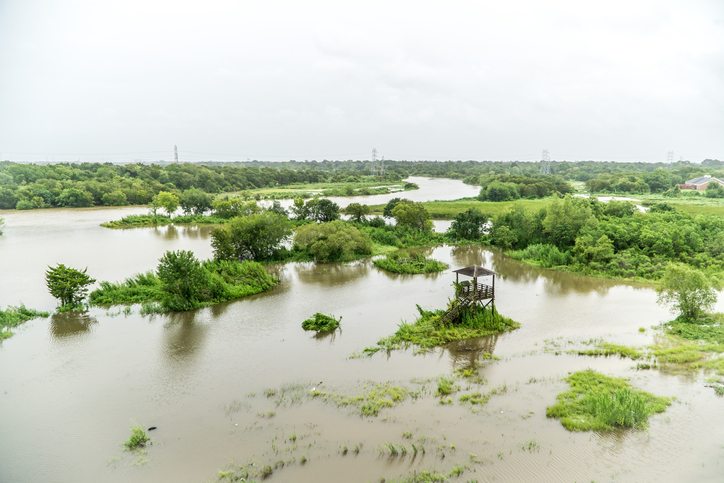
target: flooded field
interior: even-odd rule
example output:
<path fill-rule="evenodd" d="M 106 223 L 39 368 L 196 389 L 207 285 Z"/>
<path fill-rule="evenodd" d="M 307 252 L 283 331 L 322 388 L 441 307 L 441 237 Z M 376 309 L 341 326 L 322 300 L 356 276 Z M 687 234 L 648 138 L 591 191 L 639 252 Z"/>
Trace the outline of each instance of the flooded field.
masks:
<path fill-rule="evenodd" d="M 460 481 L 721 481 L 724 470 L 723 400 L 703 385 L 703 376 L 636 370 L 632 360 L 556 355 L 555 345 L 599 337 L 636 346 L 652 342 L 652 327 L 670 318 L 650 288 L 533 268 L 482 248 L 441 246 L 430 253 L 453 268 L 479 263 L 498 272 L 496 306 L 523 326 L 500 337 L 468 341 L 422 355 L 404 351 L 360 357 L 354 355 L 395 330 L 398 322 L 415 318 L 417 303 L 428 309 L 443 307 L 452 293 L 453 274 L 402 276 L 382 272 L 367 261 L 345 264 L 290 264 L 274 267 L 282 281 L 273 291 L 232 303 L 178 315 L 144 317 L 133 311 L 92 309 L 86 317 L 60 316 L 28 322 L 0 347 L 0 481 L 89 482 L 216 481 L 218 471 L 251 464 L 272 469 L 269 481 L 317 482 L 324 481 L 375 481 L 402 478 L 423 470 L 461 471 Z M 102 229 L 98 224 L 146 209 L 48 210 L 3 214 L 8 226 L 0 242 L 0 306 L 22 303 L 44 310 L 55 306 L 43 285 L 43 269 L 49 264 L 59 262 L 85 267 L 98 280 L 116 280 L 153 268 L 164 250 L 191 249 L 200 257 L 210 257 L 209 228 L 179 227 L 126 230 Z M 568 432 L 544 411 L 567 386 L 562 380 L 568 372 L 591 367 L 607 374 L 630 377 L 634 385 L 657 394 L 677 398 L 667 412 L 653 417 L 647 430 L 604 434 Z M 355 406 L 340 407 L 313 395 L 317 390 L 354 395 L 375 383 L 388 383 L 408 389 L 416 394 L 375 417 L 363 417 Z M 469 368 L 480 378 L 456 380 L 463 389 L 495 393 L 486 405 L 441 404 L 435 393 L 436 379 Z M 342 332 L 318 339 L 300 329 L 301 320 L 318 311 L 342 316 Z M 140 454 L 124 452 L 122 444 L 134 424 L 159 427 L 150 434 L 153 444 Z M 469 197 L 461 182 L 432 180 L 435 190 L 427 199 L 441 199 L 440 192 Z"/>

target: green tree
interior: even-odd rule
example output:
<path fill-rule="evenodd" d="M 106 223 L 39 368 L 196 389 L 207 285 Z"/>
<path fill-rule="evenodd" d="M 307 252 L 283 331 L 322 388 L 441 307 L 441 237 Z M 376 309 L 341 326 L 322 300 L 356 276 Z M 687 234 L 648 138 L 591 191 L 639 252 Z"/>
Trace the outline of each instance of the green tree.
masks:
<path fill-rule="evenodd" d="M 392 211 L 396 205 L 402 201 L 404 200 L 400 198 L 395 198 L 391 199 L 385 206 L 383 212 L 383 216 L 388 218 L 392 218 L 393 216 Z"/>
<path fill-rule="evenodd" d="M 542 222 L 544 233 L 548 241 L 560 248 L 565 248 L 572 247 L 579 232 L 587 222 L 593 218 L 593 214 L 588 200 L 567 196 L 561 200 L 555 200 L 546 210 L 546 215 Z"/>
<path fill-rule="evenodd" d="M 179 250 L 181 251 L 167 251 L 160 260 L 157 269 L 157 274 L 162 284 L 162 289 L 165 295 L 163 303 L 168 309 L 175 311 L 190 310 L 198 306 L 198 303 L 208 298 L 208 292 L 210 288 L 210 276 L 201 263 L 191 251 Z"/>
<path fill-rule="evenodd" d="M 349 260 L 362 255 L 370 255 L 372 247 L 371 239 L 354 226 L 339 220 L 328 223 L 302 225 L 297 229 L 294 239 L 294 245 L 298 249 L 306 252 L 317 261 L 342 261 Z"/>
<path fill-rule="evenodd" d="M 96 281 L 87 274 L 87 268 L 83 270 L 79 270 L 66 266 L 63 264 L 59 264 L 54 267 L 48 267 L 45 275 L 47 287 L 51 295 L 60 301 L 61 307 L 70 309 L 81 307 L 88 291 L 88 286 Z"/>
<path fill-rule="evenodd" d="M 293 204 L 291 208 L 290 208 L 292 213 L 297 220 L 307 220 L 309 216 L 309 211 L 307 206 L 305 203 L 303 198 L 298 197 L 293 200 Z"/>
<path fill-rule="evenodd" d="M 159 208 L 163 208 L 167 213 L 170 216 L 178 209 L 180 200 L 178 196 L 174 193 L 169 192 L 165 191 L 161 191 L 153 197 L 151 204 L 155 214 L 155 210 Z"/>
<path fill-rule="evenodd" d="M 369 206 L 364 204 L 356 203 L 351 203 L 343 210 L 346 214 L 350 215 L 351 219 L 356 222 L 361 223 L 365 221 L 366 216 L 370 214 L 371 210 Z"/>
<path fill-rule="evenodd" d="M 5 223 L 3 218 L 0 218 L 0 235 L 4 234 L 3 233 L 3 228 Z"/>
<path fill-rule="evenodd" d="M 454 239 L 477 240 L 483 235 L 486 223 L 489 221 L 489 217 L 475 208 L 472 208 L 458 214 L 453 221 L 448 232 Z"/>
<path fill-rule="evenodd" d="M 241 216 L 245 216 L 257 213 L 261 211 L 261 208 L 253 201 L 247 201 L 240 197 L 226 196 L 227 197 L 218 198 L 211 203 L 215 214 L 222 218 L 231 218 Z"/>
<path fill-rule="evenodd" d="M 315 198 L 308 201 L 305 205 L 308 211 L 308 218 L 315 221 L 322 222 L 328 222 L 336 220 L 339 218 L 339 213 L 340 209 L 338 205 L 330 200 L 325 198 Z"/>
<path fill-rule="evenodd" d="M 429 232 L 433 229 L 429 214 L 422 203 L 419 203 L 405 200 L 398 203 L 392 210 L 392 215 L 395 219 L 398 227 L 410 229 L 423 232 Z"/>
<path fill-rule="evenodd" d="M 201 215 L 212 208 L 213 197 L 201 190 L 196 188 L 192 188 L 182 192 L 180 198 L 180 206 L 186 214 L 195 213 L 193 214 Z"/>
<path fill-rule="evenodd" d="M 291 223 L 287 217 L 270 211 L 260 213 L 247 216 L 234 218 L 224 225 L 212 231 L 212 245 L 216 259 L 237 260 L 267 260 L 272 259 L 292 233 Z"/>
<path fill-rule="evenodd" d="M 121 206 L 127 204 L 127 196 L 123 191 L 119 190 L 113 190 L 102 195 L 101 201 L 104 206 Z"/>
<path fill-rule="evenodd" d="M 659 303 L 670 307 L 674 313 L 678 313 L 680 317 L 690 321 L 695 321 L 706 312 L 711 310 L 717 299 L 717 293 L 713 284 L 706 275 L 696 269 L 680 263 L 670 263 L 666 268 L 661 284 L 657 290 Z"/>
<path fill-rule="evenodd" d="M 481 189 L 479 199 L 485 201 L 503 201 L 514 200 L 521 197 L 516 184 L 512 183 L 496 181 L 492 181 L 488 185 Z"/>
<path fill-rule="evenodd" d="M 68 207 L 88 207 L 93 206 L 93 196 L 88 191 L 76 188 L 66 188 L 61 191 L 57 198 L 59 206 Z"/>

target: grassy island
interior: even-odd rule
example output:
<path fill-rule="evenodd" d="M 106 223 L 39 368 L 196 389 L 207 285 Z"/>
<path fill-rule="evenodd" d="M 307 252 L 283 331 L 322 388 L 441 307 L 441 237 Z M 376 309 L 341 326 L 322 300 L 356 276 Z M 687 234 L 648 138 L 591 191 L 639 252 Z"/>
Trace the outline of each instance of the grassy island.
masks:
<path fill-rule="evenodd" d="M 247 261 L 242 262 L 225 260 L 199 261 L 189 252 L 167 252 L 161 260 L 156 271 L 137 275 L 120 283 L 101 282 L 100 287 L 90 294 L 90 304 L 102 306 L 143 304 L 143 312 L 168 312 L 190 310 L 203 307 L 252 295 L 268 290 L 276 285 L 278 281 L 265 270 L 264 266 L 257 262 Z"/>
<path fill-rule="evenodd" d="M 649 417 L 654 414 L 663 412 L 671 403 L 671 399 L 657 396 L 633 387 L 625 379 L 610 377 L 591 370 L 586 370 L 573 373 L 565 379 L 571 385 L 569 390 L 559 394 L 555 404 L 547 408 L 546 416 L 560 420 L 562 425 L 570 431 L 607 431 L 624 428 L 642 428 L 646 426 Z"/>
<path fill-rule="evenodd" d="M 427 311 L 418 306 L 419 317 L 414 323 L 402 323 L 393 335 L 380 340 L 375 346 L 364 349 L 365 354 L 371 355 L 381 350 L 388 351 L 404 349 L 414 345 L 423 351 L 442 346 L 455 341 L 498 334 L 517 329 L 520 324 L 500 314 L 493 308 L 482 309 L 478 307 L 470 307 L 457 311 L 458 315 L 452 320 L 445 319 L 445 315 L 455 308 L 456 301 L 452 301 L 447 310 Z"/>
<path fill-rule="evenodd" d="M 404 274 L 419 274 L 440 272 L 448 268 L 448 265 L 440 261 L 428 258 L 421 254 L 400 252 L 394 252 L 383 258 L 378 259 L 373 262 L 377 267 L 390 272 Z"/>

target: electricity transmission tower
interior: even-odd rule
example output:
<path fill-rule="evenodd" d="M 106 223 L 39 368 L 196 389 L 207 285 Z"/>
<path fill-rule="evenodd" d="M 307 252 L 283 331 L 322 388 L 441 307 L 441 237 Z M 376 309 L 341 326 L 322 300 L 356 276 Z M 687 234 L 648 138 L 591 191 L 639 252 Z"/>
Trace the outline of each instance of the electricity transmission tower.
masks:
<path fill-rule="evenodd" d="M 674 160 L 674 151 L 668 151 L 667 154 L 667 163 L 671 164 Z"/>
<path fill-rule="evenodd" d="M 176 145 L 174 145 L 174 162 L 177 163 L 179 162 L 178 155 L 178 150 Z"/>
<path fill-rule="evenodd" d="M 550 152 L 545 148 L 542 152 L 541 158 L 540 173 L 546 175 L 551 174 L 550 157 Z"/>

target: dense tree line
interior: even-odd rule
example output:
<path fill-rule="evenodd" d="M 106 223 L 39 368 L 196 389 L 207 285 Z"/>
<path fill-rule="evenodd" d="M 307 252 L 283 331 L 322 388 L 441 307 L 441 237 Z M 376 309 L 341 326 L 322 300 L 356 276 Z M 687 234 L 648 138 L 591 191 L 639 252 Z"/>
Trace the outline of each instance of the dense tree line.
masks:
<path fill-rule="evenodd" d="M 122 164 L 100 163 L 21 164 L 0 161 L 0 209 L 57 207 L 120 206 L 128 204 L 149 204 L 159 192 L 172 192 L 181 198 L 194 199 L 192 203 L 209 204 L 208 200 L 200 199 L 199 194 L 215 194 L 257 188 L 289 185 L 295 183 L 357 182 L 370 177 L 376 165 L 367 161 L 252 162 L 242 163 Z M 487 199 L 503 197 L 507 199 L 543 197 L 555 192 L 565 194 L 571 190 L 565 180 L 585 182 L 590 191 L 620 193 L 663 193 L 690 178 L 706 174 L 724 178 L 724 163 L 717 160 L 707 160 L 700 164 L 685 162 L 671 163 L 622 163 L 585 161 L 573 162 L 553 162 L 548 166 L 553 175 L 541 175 L 541 163 L 520 162 L 432 161 L 390 161 L 385 161 L 385 181 L 397 181 L 408 176 L 450 177 L 481 185 L 486 190 L 480 195 Z"/>
<path fill-rule="evenodd" d="M 648 213 L 641 213 L 631 203 L 623 202 L 602 203 L 592 199 L 566 197 L 537 212 L 530 212 L 516 207 L 494 218 L 488 238 L 491 244 L 518 251 L 510 252 L 515 257 L 530 260 L 544 266 L 567 266 L 578 271 L 598 273 L 624 277 L 661 278 L 669 262 L 682 262 L 712 274 L 721 274 L 724 270 L 724 218 L 713 216 L 692 216 L 671 209 L 666 205 L 654 205 Z"/>

